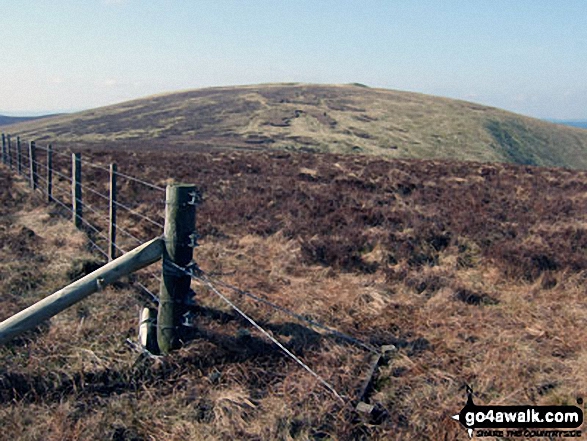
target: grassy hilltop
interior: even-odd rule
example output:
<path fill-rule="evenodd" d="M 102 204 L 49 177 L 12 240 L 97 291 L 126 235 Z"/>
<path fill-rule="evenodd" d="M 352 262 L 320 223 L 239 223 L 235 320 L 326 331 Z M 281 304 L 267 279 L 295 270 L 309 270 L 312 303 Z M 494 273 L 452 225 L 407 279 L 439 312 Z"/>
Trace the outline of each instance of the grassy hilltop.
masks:
<path fill-rule="evenodd" d="M 511 163 L 587 169 L 587 131 L 563 126 L 472 103 L 414 93 L 369 88 L 358 84 L 343 85 L 271 84 L 252 86 L 211 88 L 160 95 L 72 114 L 7 127 L 4 131 L 61 144 L 139 147 L 231 147 L 253 149 L 281 149 L 338 153 L 358 153 L 394 158 L 419 158 Z"/>

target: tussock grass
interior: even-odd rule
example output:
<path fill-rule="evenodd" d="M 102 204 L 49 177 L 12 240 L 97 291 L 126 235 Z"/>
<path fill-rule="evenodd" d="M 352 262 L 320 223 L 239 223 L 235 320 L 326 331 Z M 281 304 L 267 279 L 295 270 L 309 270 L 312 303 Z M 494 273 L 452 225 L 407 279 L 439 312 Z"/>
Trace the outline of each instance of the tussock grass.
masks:
<path fill-rule="evenodd" d="M 143 358 L 123 343 L 136 334 L 139 303 L 129 284 L 109 288 L 53 319 L 49 325 L 0 349 L 0 421 L 10 437 L 25 439 L 124 439 L 128 440 L 233 439 L 405 439 L 409 440 L 468 439 L 465 431 L 450 418 L 465 404 L 464 384 L 473 386 L 478 404 L 572 404 L 587 393 L 585 333 L 587 268 L 585 250 L 587 175 L 567 170 L 426 161 L 385 161 L 361 157 L 231 152 L 172 155 L 152 151 L 137 157 L 126 152 L 99 151 L 101 161 L 115 160 L 121 170 L 164 186 L 166 179 L 197 183 L 204 191 L 204 202 L 198 209 L 198 227 L 204 238 L 195 255 L 201 267 L 216 276 L 302 314 L 377 345 L 394 343 L 400 351 L 378 371 L 370 399 L 384 411 L 380 421 L 365 421 L 337 401 L 317 380 L 266 342 L 205 289 L 194 284 L 198 304 L 195 336 L 182 349 L 163 359 Z M 84 237 L 33 207 L 25 187 L 0 173 L 8 193 L 2 193 L 2 257 L 0 290 L 3 314 L 17 310 L 68 279 L 67 254 L 86 259 Z M 368 367 L 368 352 L 304 327 L 290 317 L 237 295 L 230 297 L 344 395 L 355 396 Z M 159 215 L 161 195 L 128 185 L 122 195 L 148 216 Z M 121 221 L 143 238 L 155 233 L 148 225 L 130 217 Z M 38 272 L 7 278 L 29 261 L 37 264 Z M 88 170 L 87 181 L 103 191 L 105 178 Z M 51 255 L 61 263 L 48 266 Z"/>

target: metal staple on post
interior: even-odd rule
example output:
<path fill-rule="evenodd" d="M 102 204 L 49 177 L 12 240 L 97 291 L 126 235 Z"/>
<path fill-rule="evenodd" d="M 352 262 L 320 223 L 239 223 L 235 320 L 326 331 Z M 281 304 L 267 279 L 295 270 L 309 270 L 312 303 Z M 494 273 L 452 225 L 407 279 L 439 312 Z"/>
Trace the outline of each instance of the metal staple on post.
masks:
<path fill-rule="evenodd" d="M 109 206 L 109 260 L 114 260 L 116 257 L 116 231 L 117 221 L 116 217 L 117 213 L 117 183 L 116 179 L 117 171 L 117 165 L 111 162 L 110 167 L 110 183 Z"/>
<path fill-rule="evenodd" d="M 81 228 L 83 215 L 82 198 L 82 192 L 81 181 L 82 177 L 81 168 L 81 153 L 72 153 L 72 210 L 73 222 L 76 228 Z"/>
<path fill-rule="evenodd" d="M 160 351 L 165 354 L 180 346 L 180 329 L 183 315 L 186 311 L 186 301 L 189 294 L 191 279 L 188 275 L 166 270 L 170 266 L 165 263 L 170 262 L 181 267 L 185 267 L 191 262 L 193 255 L 193 249 L 190 245 L 190 235 L 194 234 L 196 213 L 195 205 L 189 203 L 192 199 L 190 195 L 195 189 L 194 185 L 177 184 L 167 186 L 166 193 L 166 204 L 164 233 L 165 245 L 163 256 L 163 278 L 161 286 L 157 325 L 157 339 Z"/>
<path fill-rule="evenodd" d="M 36 148 L 35 140 L 29 143 L 29 161 L 30 181 L 30 185 L 33 190 L 36 190 L 38 181 L 37 176 Z"/>

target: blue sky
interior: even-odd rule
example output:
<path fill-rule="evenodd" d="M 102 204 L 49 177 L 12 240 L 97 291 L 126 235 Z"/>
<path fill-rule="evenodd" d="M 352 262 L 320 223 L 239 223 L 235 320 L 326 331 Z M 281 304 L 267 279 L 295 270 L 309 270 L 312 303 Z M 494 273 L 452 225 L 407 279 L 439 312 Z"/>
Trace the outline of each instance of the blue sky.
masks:
<path fill-rule="evenodd" d="M 2 0 L 0 7 L 0 112 L 13 114 L 86 109 L 162 92 L 212 86 L 281 82 L 342 83 L 359 82 L 375 87 L 413 91 L 468 100 L 540 118 L 587 119 L 587 0 L 295 0 Z"/>

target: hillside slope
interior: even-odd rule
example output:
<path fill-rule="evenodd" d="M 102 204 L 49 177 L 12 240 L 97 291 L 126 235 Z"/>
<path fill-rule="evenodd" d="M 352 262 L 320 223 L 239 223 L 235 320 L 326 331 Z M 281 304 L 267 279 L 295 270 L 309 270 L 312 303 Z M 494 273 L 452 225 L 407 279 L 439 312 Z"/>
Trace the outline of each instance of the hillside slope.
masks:
<path fill-rule="evenodd" d="M 159 147 L 197 147 L 268 148 L 339 153 L 359 153 L 395 158 L 422 158 L 493 162 L 507 162 L 531 165 L 587 168 L 587 131 L 562 126 L 467 102 L 412 93 L 370 88 L 359 85 L 316 85 L 280 84 L 202 89 L 155 96 L 41 121 L 24 123 L 4 129 L 10 132 L 62 144 L 72 144 Z"/>

